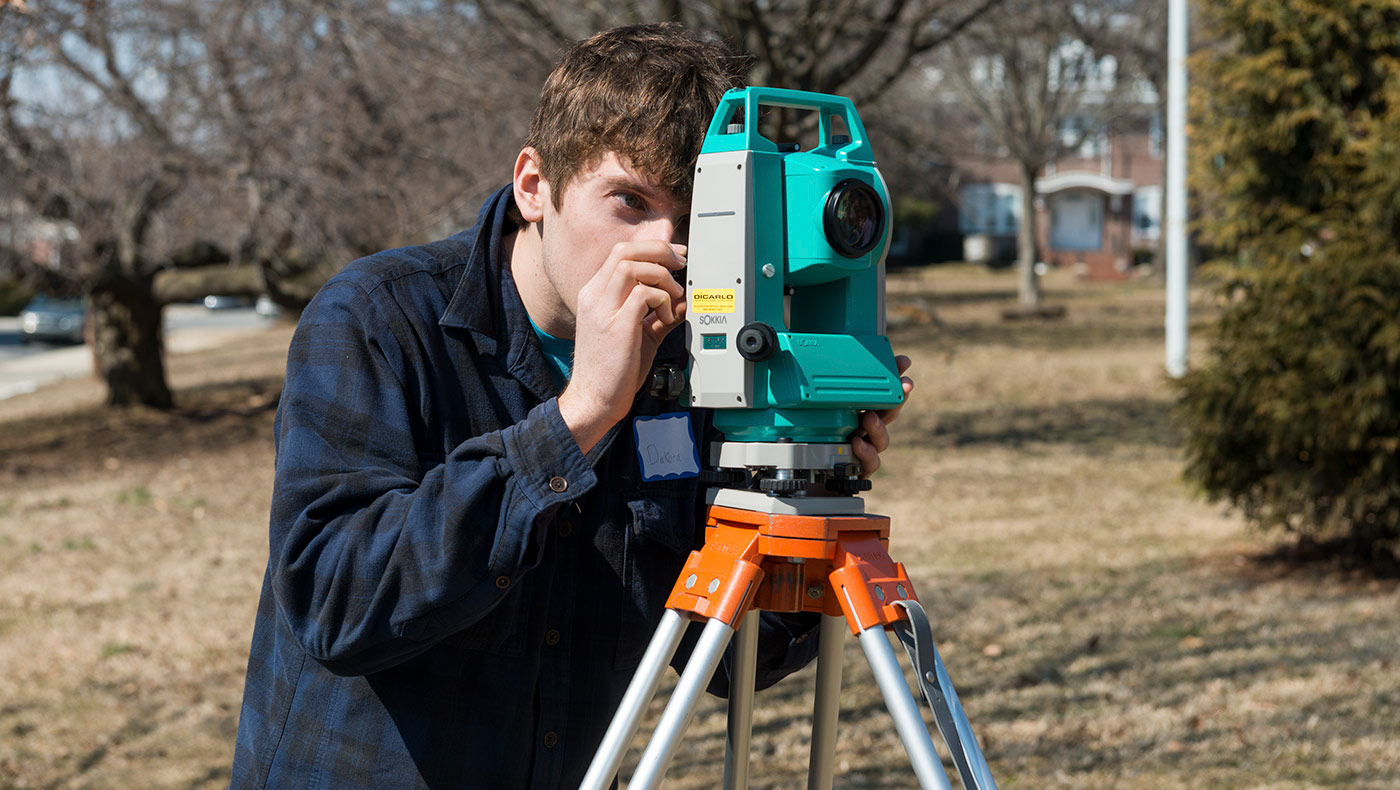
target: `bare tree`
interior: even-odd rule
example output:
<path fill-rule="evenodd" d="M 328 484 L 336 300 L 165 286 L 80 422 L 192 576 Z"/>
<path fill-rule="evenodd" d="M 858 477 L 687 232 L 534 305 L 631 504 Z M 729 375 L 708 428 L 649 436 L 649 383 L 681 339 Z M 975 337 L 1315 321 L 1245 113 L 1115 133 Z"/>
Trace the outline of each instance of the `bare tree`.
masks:
<path fill-rule="evenodd" d="M 968 125 L 992 148 L 1002 150 L 1017 163 L 1021 187 L 1021 219 L 1018 225 L 1019 302 L 1026 308 L 1039 307 L 1042 297 L 1036 267 L 1035 179 L 1046 165 L 1082 144 L 1088 135 L 1102 133 L 1121 112 L 1121 99 L 1126 82 L 1115 61 L 1091 49 L 1080 35 L 1082 21 L 1075 18 L 1080 6 L 1067 0 L 1010 0 L 972 25 L 944 52 L 944 74 L 958 108 L 968 112 L 977 123 Z M 1075 118 L 1092 121 L 1071 127 L 1067 122 Z"/>
<path fill-rule="evenodd" d="M 1003 0 L 849 0 L 839 3 L 819 3 L 808 0 L 775 0 L 761 3 L 750 0 L 706 0 L 682 3 L 677 0 L 631 0 L 619 3 L 549 3 L 542 0 L 477 0 L 474 5 L 496 30 L 524 49 L 534 52 L 546 69 L 563 46 L 611 25 L 649 21 L 677 21 L 692 30 L 717 36 L 746 57 L 749 84 L 847 95 L 860 107 L 875 101 L 904 76 L 922 56 L 942 46 Z M 781 111 L 775 123 L 784 139 L 796 139 L 797 118 Z"/>
<path fill-rule="evenodd" d="M 56 2 L 32 8 L 11 4 L 0 8 L 0 171 L 38 215 L 73 222 L 79 232 L 76 266 L 61 273 L 90 296 L 96 368 L 108 386 L 108 403 L 168 407 L 172 402 L 163 367 L 160 311 L 152 287 L 156 267 L 147 241 L 157 215 L 196 177 L 203 165 L 185 144 L 188 134 L 180 125 L 191 120 L 170 110 L 182 98 L 172 85 L 142 80 L 146 69 L 171 69 L 185 54 L 177 47 L 146 46 L 152 39 L 137 34 L 159 25 L 137 2 Z M 16 76 L 30 80 L 29 97 L 21 97 L 15 88 Z M 33 84 L 47 82 L 42 94 Z"/>
<path fill-rule="evenodd" d="M 509 179 L 509 163 L 527 120 L 511 70 L 519 58 L 452 3 L 396 0 L 56 0 L 42 4 L 0 4 L 0 179 L 9 182 L 34 214 L 74 222 L 80 239 L 62 271 L 31 270 L 90 295 L 95 331 L 94 354 L 112 404 L 170 405 L 160 334 L 161 303 L 179 291 L 155 288 L 157 272 L 195 260 L 257 265 L 259 276 L 246 282 L 288 304 L 303 303 L 319 278 L 296 282 L 307 271 L 341 265 L 354 257 L 461 226 L 487 189 Z"/>
<path fill-rule="evenodd" d="M 260 262 L 269 293 L 281 295 L 288 279 L 309 265 L 330 261 L 338 264 L 357 256 L 422 238 L 439 228 L 455 226 L 487 190 L 508 178 L 510 159 L 528 121 L 502 63 L 511 59 L 498 42 L 446 5 L 424 2 L 415 6 L 378 0 L 350 3 L 282 0 L 258 4 L 225 3 L 208 25 L 222 32 L 207 39 L 212 75 L 208 103 L 218 115 L 236 188 L 246 209 L 246 220 L 230 244 L 236 259 Z"/>

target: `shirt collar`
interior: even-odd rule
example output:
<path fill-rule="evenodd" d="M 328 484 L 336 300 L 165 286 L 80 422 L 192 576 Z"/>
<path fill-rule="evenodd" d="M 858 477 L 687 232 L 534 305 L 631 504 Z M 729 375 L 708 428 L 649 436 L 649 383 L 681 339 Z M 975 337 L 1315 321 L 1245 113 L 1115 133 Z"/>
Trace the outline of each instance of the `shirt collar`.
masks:
<path fill-rule="evenodd" d="M 515 229 L 510 209 L 514 206 L 512 185 L 507 184 L 485 200 L 474 228 L 456 235 L 454 239 L 471 245 L 463 275 L 439 323 L 443 328 L 459 328 L 469 330 L 480 353 L 498 356 L 504 348 L 504 368 L 542 400 L 559 394 L 546 367 L 526 311 L 508 265 L 504 261 L 504 237 Z"/>

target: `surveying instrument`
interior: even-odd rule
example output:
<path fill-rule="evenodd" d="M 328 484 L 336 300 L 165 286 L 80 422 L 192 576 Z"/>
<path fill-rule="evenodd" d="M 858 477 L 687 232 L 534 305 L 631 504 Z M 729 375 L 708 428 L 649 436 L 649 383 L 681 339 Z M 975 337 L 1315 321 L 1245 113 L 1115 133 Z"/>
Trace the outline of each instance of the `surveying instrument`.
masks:
<path fill-rule="evenodd" d="M 929 624 L 904 568 L 888 555 L 889 518 L 866 513 L 859 492 L 870 489 L 848 444 L 861 410 L 895 408 L 905 397 L 884 326 L 884 258 L 890 242 L 889 198 L 859 117 L 848 98 L 790 90 L 752 88 L 730 91 L 721 99 L 695 166 L 687 278 L 690 405 L 710 409 L 725 439 L 709 448 L 706 533 L 703 549 L 691 553 L 668 599 L 666 610 L 580 787 L 603 790 L 611 785 L 639 723 L 692 619 L 706 625 L 628 785 L 631 790 L 657 788 L 712 677 L 732 640 L 725 788 L 746 789 L 760 611 L 821 613 L 808 789 L 832 787 L 845 629 L 857 635 L 922 789 L 952 787 L 885 630 L 892 630 L 904 644 L 963 787 L 990 790 L 996 786 L 932 640 Z M 761 106 L 818 112 L 819 144 L 810 150 L 772 142 L 757 131 Z"/>

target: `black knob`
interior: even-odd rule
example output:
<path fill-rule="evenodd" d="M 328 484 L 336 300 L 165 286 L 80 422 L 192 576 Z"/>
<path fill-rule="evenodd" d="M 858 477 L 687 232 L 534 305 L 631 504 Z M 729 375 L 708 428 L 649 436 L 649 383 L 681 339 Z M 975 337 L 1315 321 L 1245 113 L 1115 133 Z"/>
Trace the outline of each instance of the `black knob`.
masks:
<path fill-rule="evenodd" d="M 793 493 L 805 491 L 810 482 L 803 479 L 789 479 L 767 478 L 760 481 L 760 490 L 772 493 Z"/>
<path fill-rule="evenodd" d="M 824 481 L 827 490 L 838 494 L 849 495 L 865 491 L 871 490 L 872 482 L 866 479 L 850 478 L 829 478 Z"/>
<path fill-rule="evenodd" d="M 766 359 L 773 354 L 777 347 L 777 334 L 771 326 L 762 322 L 755 322 L 742 327 L 737 336 L 736 343 L 739 353 L 747 360 L 756 362 Z"/>
<path fill-rule="evenodd" d="M 650 394 L 663 400 L 675 400 L 684 392 L 686 381 L 685 372 L 667 364 L 653 369 L 649 378 L 647 390 Z"/>
<path fill-rule="evenodd" d="M 720 469 L 705 469 L 700 471 L 699 478 L 702 483 L 710 486 L 729 487 L 741 486 L 747 482 L 748 475 L 744 470 L 718 468 Z"/>

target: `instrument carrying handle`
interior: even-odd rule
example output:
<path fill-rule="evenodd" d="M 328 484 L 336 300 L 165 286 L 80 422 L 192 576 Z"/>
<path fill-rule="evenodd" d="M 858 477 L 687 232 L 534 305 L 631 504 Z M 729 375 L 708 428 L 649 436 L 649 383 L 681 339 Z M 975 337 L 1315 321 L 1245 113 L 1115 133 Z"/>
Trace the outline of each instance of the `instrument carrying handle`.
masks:
<path fill-rule="evenodd" d="M 841 96 L 789 89 L 762 87 L 750 87 L 743 89 L 732 89 L 722 97 L 707 134 L 707 138 L 736 133 L 728 130 L 742 109 L 743 144 L 740 148 L 762 151 L 777 151 L 777 145 L 758 132 L 759 108 L 764 106 L 818 111 L 819 115 L 819 134 L 824 146 L 833 144 L 833 135 L 837 133 L 836 120 L 840 121 L 849 140 L 838 145 L 837 156 L 850 161 L 874 162 L 866 131 L 851 100 Z"/>

